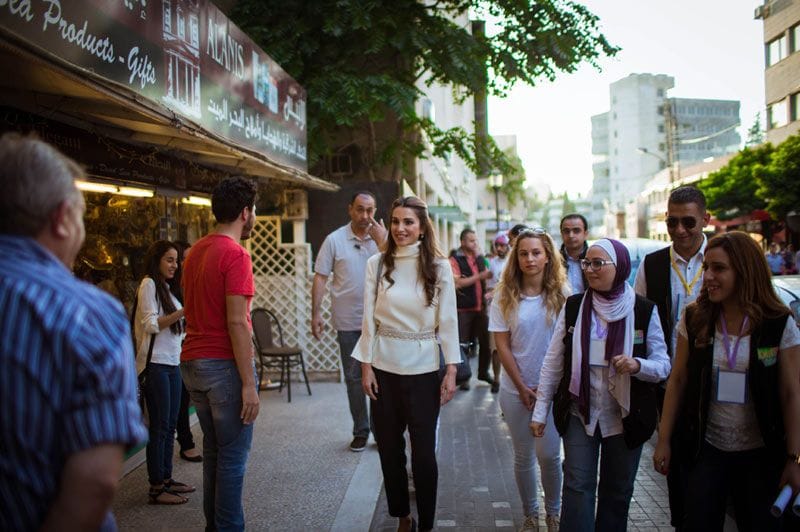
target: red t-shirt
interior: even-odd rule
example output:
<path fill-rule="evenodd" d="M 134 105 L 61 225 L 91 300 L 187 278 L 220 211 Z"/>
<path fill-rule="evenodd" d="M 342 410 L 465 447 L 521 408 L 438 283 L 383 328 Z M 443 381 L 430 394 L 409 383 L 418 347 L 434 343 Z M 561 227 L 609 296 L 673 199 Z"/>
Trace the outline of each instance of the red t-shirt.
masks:
<path fill-rule="evenodd" d="M 234 354 L 227 326 L 226 303 L 226 295 L 241 295 L 247 298 L 247 320 L 252 330 L 249 312 L 252 298 L 254 294 L 254 282 L 250 255 L 240 244 L 228 236 L 217 234 L 210 234 L 194 244 L 189 251 L 182 276 L 182 283 L 186 324 L 186 334 L 181 353 L 181 361 L 197 359 L 234 359 Z"/>

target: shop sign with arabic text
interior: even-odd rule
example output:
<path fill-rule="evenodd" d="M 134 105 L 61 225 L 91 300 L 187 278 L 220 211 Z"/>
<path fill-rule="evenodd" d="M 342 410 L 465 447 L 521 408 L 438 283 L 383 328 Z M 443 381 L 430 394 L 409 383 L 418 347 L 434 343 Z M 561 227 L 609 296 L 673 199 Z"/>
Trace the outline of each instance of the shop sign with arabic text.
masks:
<path fill-rule="evenodd" d="M 300 170 L 306 171 L 306 93 L 302 87 L 208 0 L 0 0 L 0 27 L 72 64 L 119 83 L 164 106 L 237 144 L 259 152 L 273 160 Z"/>

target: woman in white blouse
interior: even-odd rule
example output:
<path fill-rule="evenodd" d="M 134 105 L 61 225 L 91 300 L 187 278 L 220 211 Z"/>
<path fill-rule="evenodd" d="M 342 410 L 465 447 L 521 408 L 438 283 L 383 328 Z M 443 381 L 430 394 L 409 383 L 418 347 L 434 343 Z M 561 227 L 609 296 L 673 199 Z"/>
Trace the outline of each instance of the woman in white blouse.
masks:
<path fill-rule="evenodd" d="M 145 275 L 139 287 L 135 304 L 134 326 L 137 349 L 137 373 L 147 370 L 146 386 L 143 391 L 149 418 L 149 435 L 146 451 L 147 466 L 150 486 L 148 494 L 151 504 L 183 504 L 189 500 L 182 494 L 193 492 L 195 488 L 172 479 L 172 464 L 174 436 L 181 398 L 181 377 L 179 369 L 181 345 L 184 334 L 180 287 L 173 281 L 178 265 L 178 250 L 175 244 L 167 241 L 157 241 L 148 248 L 145 260 Z"/>
<path fill-rule="evenodd" d="M 586 292 L 569 297 L 559 317 L 542 369 L 531 425 L 535 437 L 543 436 L 549 410 L 552 402 L 554 423 L 563 438 L 565 451 L 561 522 L 561 529 L 568 532 L 625 530 L 633 487 L 643 443 L 649 439 L 656 426 L 656 407 L 655 384 L 669 376 L 670 364 L 657 310 L 653 303 L 636 295 L 627 281 L 631 268 L 628 250 L 618 240 L 602 239 L 590 246 L 581 264 L 589 286 Z M 598 461 L 600 466 L 599 485 L 597 475 Z"/>
<path fill-rule="evenodd" d="M 538 480 L 536 472 L 537 460 L 541 469 L 546 516 L 545 520 L 548 531 L 558 530 L 561 501 L 562 476 L 560 447 L 561 441 L 556 429 L 552 424 L 552 411 L 548 412 L 548 425 L 542 438 L 532 439 L 529 429 L 530 418 L 535 401 L 541 367 L 559 314 L 569 293 L 565 269 L 551 237 L 542 229 L 524 229 L 519 234 L 497 287 L 490 309 L 489 324 L 504 371 L 501 377 L 499 402 L 510 433 L 514 450 L 514 469 L 517 486 L 522 502 L 525 519 L 522 530 L 538 530 Z"/>
<path fill-rule="evenodd" d="M 667 388 L 657 447 L 653 457 L 655 470 L 667 474 L 672 454 L 681 452 L 680 464 L 688 464 L 683 530 L 722 530 L 728 497 L 732 495 L 738 530 L 779 530 L 782 523 L 770 515 L 770 507 L 782 487 L 789 484 L 796 495 L 800 489 L 800 335 L 792 314 L 775 295 L 765 255 L 747 233 L 735 231 L 714 237 L 707 244 L 703 266 L 705 270 L 702 290 L 695 303 L 687 307 L 679 323 L 675 364 Z M 797 519 L 791 525 L 787 514 L 784 529 L 797 529 Z"/>
<path fill-rule="evenodd" d="M 456 364 L 461 361 L 459 344 L 454 282 L 449 264 L 437 247 L 435 233 L 429 218 L 426 204 L 418 198 L 412 196 L 396 199 L 391 210 L 391 225 L 385 251 L 370 258 L 367 263 L 362 334 L 352 354 L 362 364 L 362 387 L 371 400 L 371 412 L 381 463 L 390 515 L 399 518 L 399 531 L 416 530 L 416 522 L 410 515 L 408 483 L 406 469 L 404 430 L 409 429 L 412 450 L 412 468 L 420 530 L 433 529 L 436 502 L 438 474 L 435 454 L 437 421 L 440 407 L 451 399 L 455 391 Z M 444 380 L 438 378 L 440 343 L 447 368 Z"/>

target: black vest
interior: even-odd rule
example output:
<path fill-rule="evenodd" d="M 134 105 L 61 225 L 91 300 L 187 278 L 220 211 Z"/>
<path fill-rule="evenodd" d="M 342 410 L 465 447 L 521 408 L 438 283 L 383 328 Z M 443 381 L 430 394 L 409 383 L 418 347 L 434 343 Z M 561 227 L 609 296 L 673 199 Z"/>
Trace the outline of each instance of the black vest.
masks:
<path fill-rule="evenodd" d="M 468 309 L 478 307 L 476 284 L 472 285 L 463 287 L 456 289 L 457 305 L 457 309 Z M 459 267 L 461 278 L 470 277 L 474 274 L 468 263 L 467 255 L 457 254 L 453 255 L 457 262 Z M 480 273 L 486 269 L 484 257 L 480 255 L 476 257 L 477 268 Z M 480 280 L 482 290 L 482 294 L 486 294 L 485 284 L 485 280 Z"/>
<path fill-rule="evenodd" d="M 657 422 L 656 399 L 656 384 L 643 381 L 631 375 L 630 384 L 630 413 L 623 420 L 623 435 L 627 446 L 632 449 L 641 445 L 650 438 L 656 427 Z M 571 414 L 572 394 L 568 391 L 571 377 L 572 347 L 574 326 L 578 318 L 578 313 L 584 294 L 576 294 L 568 298 L 565 307 L 565 335 L 563 341 L 565 346 L 563 375 L 554 399 L 553 409 L 556 428 L 563 437 L 566 432 Z M 634 310 L 634 331 L 642 331 L 642 343 L 634 344 L 632 356 L 640 358 L 647 358 L 647 334 L 654 305 L 651 301 L 637 295 Z"/>
<path fill-rule="evenodd" d="M 672 318 L 671 262 L 670 257 L 670 246 L 647 255 L 644 259 L 644 271 L 647 288 L 646 297 L 656 304 L 669 355 L 672 359 L 672 337 L 674 326 Z"/>
<path fill-rule="evenodd" d="M 765 319 L 750 335 L 750 353 L 748 375 L 749 391 L 753 401 L 761 435 L 770 454 L 783 462 L 786 456 L 783 416 L 780 394 L 780 378 L 777 354 L 788 315 L 777 318 Z M 686 387 L 680 418 L 674 431 L 680 452 L 692 463 L 697 459 L 705 438 L 712 388 L 712 379 L 714 335 L 706 345 L 697 345 L 697 334 L 687 327 L 689 347 Z M 692 307 L 688 307 L 686 313 L 687 324 L 691 323 Z M 713 333 L 716 324 L 709 324 Z"/>

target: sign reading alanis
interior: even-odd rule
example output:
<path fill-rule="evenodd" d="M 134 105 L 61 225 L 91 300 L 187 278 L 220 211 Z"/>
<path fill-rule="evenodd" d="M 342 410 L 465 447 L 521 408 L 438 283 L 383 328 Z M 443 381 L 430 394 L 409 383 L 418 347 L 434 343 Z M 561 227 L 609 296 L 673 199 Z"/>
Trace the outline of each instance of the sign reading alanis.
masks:
<path fill-rule="evenodd" d="M 304 89 L 208 0 L 0 0 L 0 26 L 26 40 L 71 63 L 126 86 L 236 143 L 267 155 L 272 159 L 301 170 L 306 170 L 306 95 Z"/>

